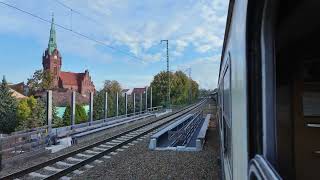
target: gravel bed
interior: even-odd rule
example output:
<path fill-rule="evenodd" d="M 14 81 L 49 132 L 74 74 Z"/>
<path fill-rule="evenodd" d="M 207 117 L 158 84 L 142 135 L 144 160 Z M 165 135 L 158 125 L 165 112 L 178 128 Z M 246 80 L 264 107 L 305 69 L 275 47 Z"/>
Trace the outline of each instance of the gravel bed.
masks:
<path fill-rule="evenodd" d="M 128 179 L 132 180 L 151 179 L 184 179 L 188 180 L 207 179 L 220 179 L 219 150 L 218 132 L 216 128 L 212 127 L 207 130 L 207 142 L 205 143 L 204 150 L 199 152 L 187 152 L 165 151 L 152 151 L 148 149 L 149 137 L 135 145 L 131 146 L 123 152 L 120 152 L 116 155 L 111 155 L 111 158 L 106 160 L 102 159 L 104 163 L 96 164 L 94 168 L 87 170 L 82 174 L 72 176 L 72 179 L 114 179 Z"/>
<path fill-rule="evenodd" d="M 80 143 L 76 145 L 74 145 L 59 151 L 55 153 L 50 153 L 44 156 L 41 156 L 35 157 L 31 160 L 33 161 L 26 161 L 19 163 L 14 164 L 12 165 L 8 165 L 4 166 L 2 170 L 0 172 L 0 177 L 32 166 L 43 162 L 55 157 L 62 155 L 79 148 L 93 143 L 98 141 L 112 136 L 119 133 L 139 126 L 151 120 L 152 119 L 149 118 L 137 121 L 136 121 L 118 126 L 113 128 L 108 129 L 100 136 L 92 135 L 88 136 L 93 138 L 87 138 L 86 141 Z"/>

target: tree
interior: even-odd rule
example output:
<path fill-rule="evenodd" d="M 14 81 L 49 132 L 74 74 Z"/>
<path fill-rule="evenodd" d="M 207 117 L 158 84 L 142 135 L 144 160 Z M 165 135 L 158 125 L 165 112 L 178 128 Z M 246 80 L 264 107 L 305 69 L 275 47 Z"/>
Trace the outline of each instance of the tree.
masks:
<path fill-rule="evenodd" d="M 53 105 L 52 110 L 53 121 L 52 124 L 53 122 L 53 127 L 60 127 L 64 126 L 63 118 L 60 118 L 58 115 L 57 109 L 55 105 Z"/>
<path fill-rule="evenodd" d="M 106 92 L 108 92 L 108 117 L 111 117 L 116 115 L 116 94 L 118 91 L 119 95 L 119 114 L 124 114 L 125 112 L 125 98 L 121 96 L 122 87 L 121 87 L 120 83 L 114 80 L 105 80 L 103 89 L 97 92 L 94 97 L 94 106 L 93 111 L 94 120 L 104 119 L 104 97 Z M 128 97 L 128 112 L 133 111 L 133 106 L 129 104 L 130 100 Z"/>
<path fill-rule="evenodd" d="M 6 80 L 4 76 L 0 85 L 0 133 L 4 133 L 8 134 L 14 131 L 17 125 L 16 110 L 17 106 L 17 102 L 15 98 L 13 96 L 12 98 L 12 93 L 9 88 Z"/>
<path fill-rule="evenodd" d="M 17 107 L 17 117 L 19 126 L 16 128 L 19 130 L 34 128 L 42 126 L 46 123 L 46 114 L 45 103 L 40 99 L 35 99 L 32 95 L 31 97 L 20 100 Z"/>
<path fill-rule="evenodd" d="M 168 80 L 167 72 L 163 71 L 155 75 L 153 80 L 151 83 L 151 85 L 153 89 L 153 101 L 154 106 L 163 106 L 166 104 L 168 88 L 167 87 L 167 82 L 168 84 L 167 78 Z M 174 74 L 170 73 L 170 78 L 173 79 L 173 75 Z M 172 80 L 171 83 L 172 85 Z"/>
<path fill-rule="evenodd" d="M 88 117 L 86 112 L 82 105 L 76 104 L 75 111 L 75 124 L 78 124 L 83 123 L 88 121 Z M 63 117 L 63 123 L 66 127 L 67 126 L 71 125 L 71 107 L 72 106 L 68 105 L 65 110 Z"/>
<path fill-rule="evenodd" d="M 199 88 L 197 82 L 193 81 L 194 80 L 188 78 L 186 74 L 181 71 L 178 71 L 174 73 L 170 73 L 170 90 L 171 90 L 170 94 L 171 104 L 176 105 L 182 105 L 188 103 L 189 103 L 190 100 L 193 101 L 198 97 L 199 92 Z M 154 106 L 165 105 L 167 100 L 168 84 L 167 86 L 168 81 L 168 77 L 167 72 L 162 71 L 156 75 L 151 83 L 151 87 L 153 88 L 153 104 Z M 190 89 L 191 91 L 191 98 L 190 96 Z"/>
<path fill-rule="evenodd" d="M 51 89 L 52 87 L 53 80 L 51 75 L 50 71 L 36 70 L 33 75 L 32 77 L 27 80 L 27 85 L 29 86 L 30 90 L 30 94 L 33 94 L 38 91 L 47 90 Z"/>

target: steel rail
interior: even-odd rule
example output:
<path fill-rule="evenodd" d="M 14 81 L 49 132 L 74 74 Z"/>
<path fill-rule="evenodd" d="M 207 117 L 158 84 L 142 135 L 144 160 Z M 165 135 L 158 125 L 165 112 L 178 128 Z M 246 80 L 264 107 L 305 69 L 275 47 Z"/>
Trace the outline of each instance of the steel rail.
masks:
<path fill-rule="evenodd" d="M 56 173 L 44 179 L 57 179 L 57 177 L 61 177 L 95 160 L 100 158 L 106 154 L 113 151 L 123 145 L 127 144 L 152 131 L 156 129 L 193 110 L 200 107 L 205 101 L 204 100 L 196 104 L 188 106 L 187 107 L 172 113 L 163 116 L 155 120 L 123 132 L 121 132 L 113 136 L 86 146 L 80 148 L 70 152 L 51 159 L 47 161 L 43 162 L 22 170 L 17 172 L 12 173 L 8 175 L 1 177 L 0 178 L 5 180 L 18 178 L 41 169 L 47 166 L 49 166 L 63 160 L 76 155 L 85 151 L 101 145 L 105 143 L 109 142 L 118 138 L 125 135 L 143 128 L 158 122 L 167 118 L 170 119 L 150 129 L 117 145 L 89 158 L 82 161 L 70 167 Z"/>

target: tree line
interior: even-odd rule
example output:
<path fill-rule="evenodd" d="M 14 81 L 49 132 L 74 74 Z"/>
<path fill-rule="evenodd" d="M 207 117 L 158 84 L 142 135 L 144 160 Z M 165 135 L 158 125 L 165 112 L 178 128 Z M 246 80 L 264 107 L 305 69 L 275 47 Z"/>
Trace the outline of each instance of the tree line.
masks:
<path fill-rule="evenodd" d="M 51 89 L 51 85 L 52 81 L 49 74 L 38 69 L 28 81 L 27 83 L 30 88 L 30 96 L 24 99 L 18 100 L 13 97 L 7 82 L 4 77 L 0 86 L 0 133 L 4 133 L 8 134 L 15 131 L 28 129 L 46 125 L 46 100 L 42 98 L 35 98 L 32 96 L 35 92 L 47 90 Z M 104 97 L 107 91 L 108 95 L 108 117 L 116 116 L 116 97 L 117 91 L 119 96 L 119 115 L 125 114 L 125 99 L 123 91 L 124 90 L 119 82 L 114 80 L 106 80 L 102 89 L 94 93 L 93 116 L 94 120 L 104 119 Z M 196 81 L 189 78 L 186 74 L 181 71 L 177 71 L 177 72 L 169 74 L 170 78 L 170 88 L 171 90 L 170 97 L 172 105 L 185 105 L 193 102 L 199 97 L 199 86 Z M 150 87 L 152 87 L 152 92 L 153 106 L 166 106 L 168 88 L 168 76 L 167 72 L 163 71 L 155 75 L 148 89 L 148 99 L 147 104 L 150 108 Z M 62 118 L 58 117 L 55 106 L 53 109 L 53 121 L 54 127 L 69 126 L 70 122 L 71 107 L 68 104 Z M 86 104 L 76 104 L 75 121 L 76 124 L 82 123 L 88 121 L 88 115 L 83 107 Z M 145 104 L 145 93 L 140 100 L 140 94 L 136 94 L 136 112 L 146 109 Z M 128 113 L 134 112 L 133 101 L 133 96 L 128 94 Z M 142 107 L 140 107 L 140 101 L 142 101 Z"/>

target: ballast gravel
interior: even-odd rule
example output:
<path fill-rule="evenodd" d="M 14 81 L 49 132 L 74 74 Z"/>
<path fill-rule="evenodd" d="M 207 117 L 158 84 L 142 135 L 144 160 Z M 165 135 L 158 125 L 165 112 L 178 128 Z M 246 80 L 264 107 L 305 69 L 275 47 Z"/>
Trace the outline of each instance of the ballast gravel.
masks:
<path fill-rule="evenodd" d="M 72 176 L 72 179 L 80 179 L 78 180 L 92 179 L 99 180 L 97 179 L 126 180 L 136 180 L 179 179 L 193 180 L 204 179 L 212 179 L 216 180 L 220 178 L 219 152 L 218 133 L 216 128 L 212 127 L 207 130 L 207 141 L 204 146 L 204 150 L 199 152 L 188 152 L 166 151 L 153 151 L 148 149 L 149 137 L 132 146 L 122 152 L 120 152 L 116 155 L 112 155 L 111 158 L 103 159 L 103 162 L 89 170 L 85 171 L 84 174 Z"/>

